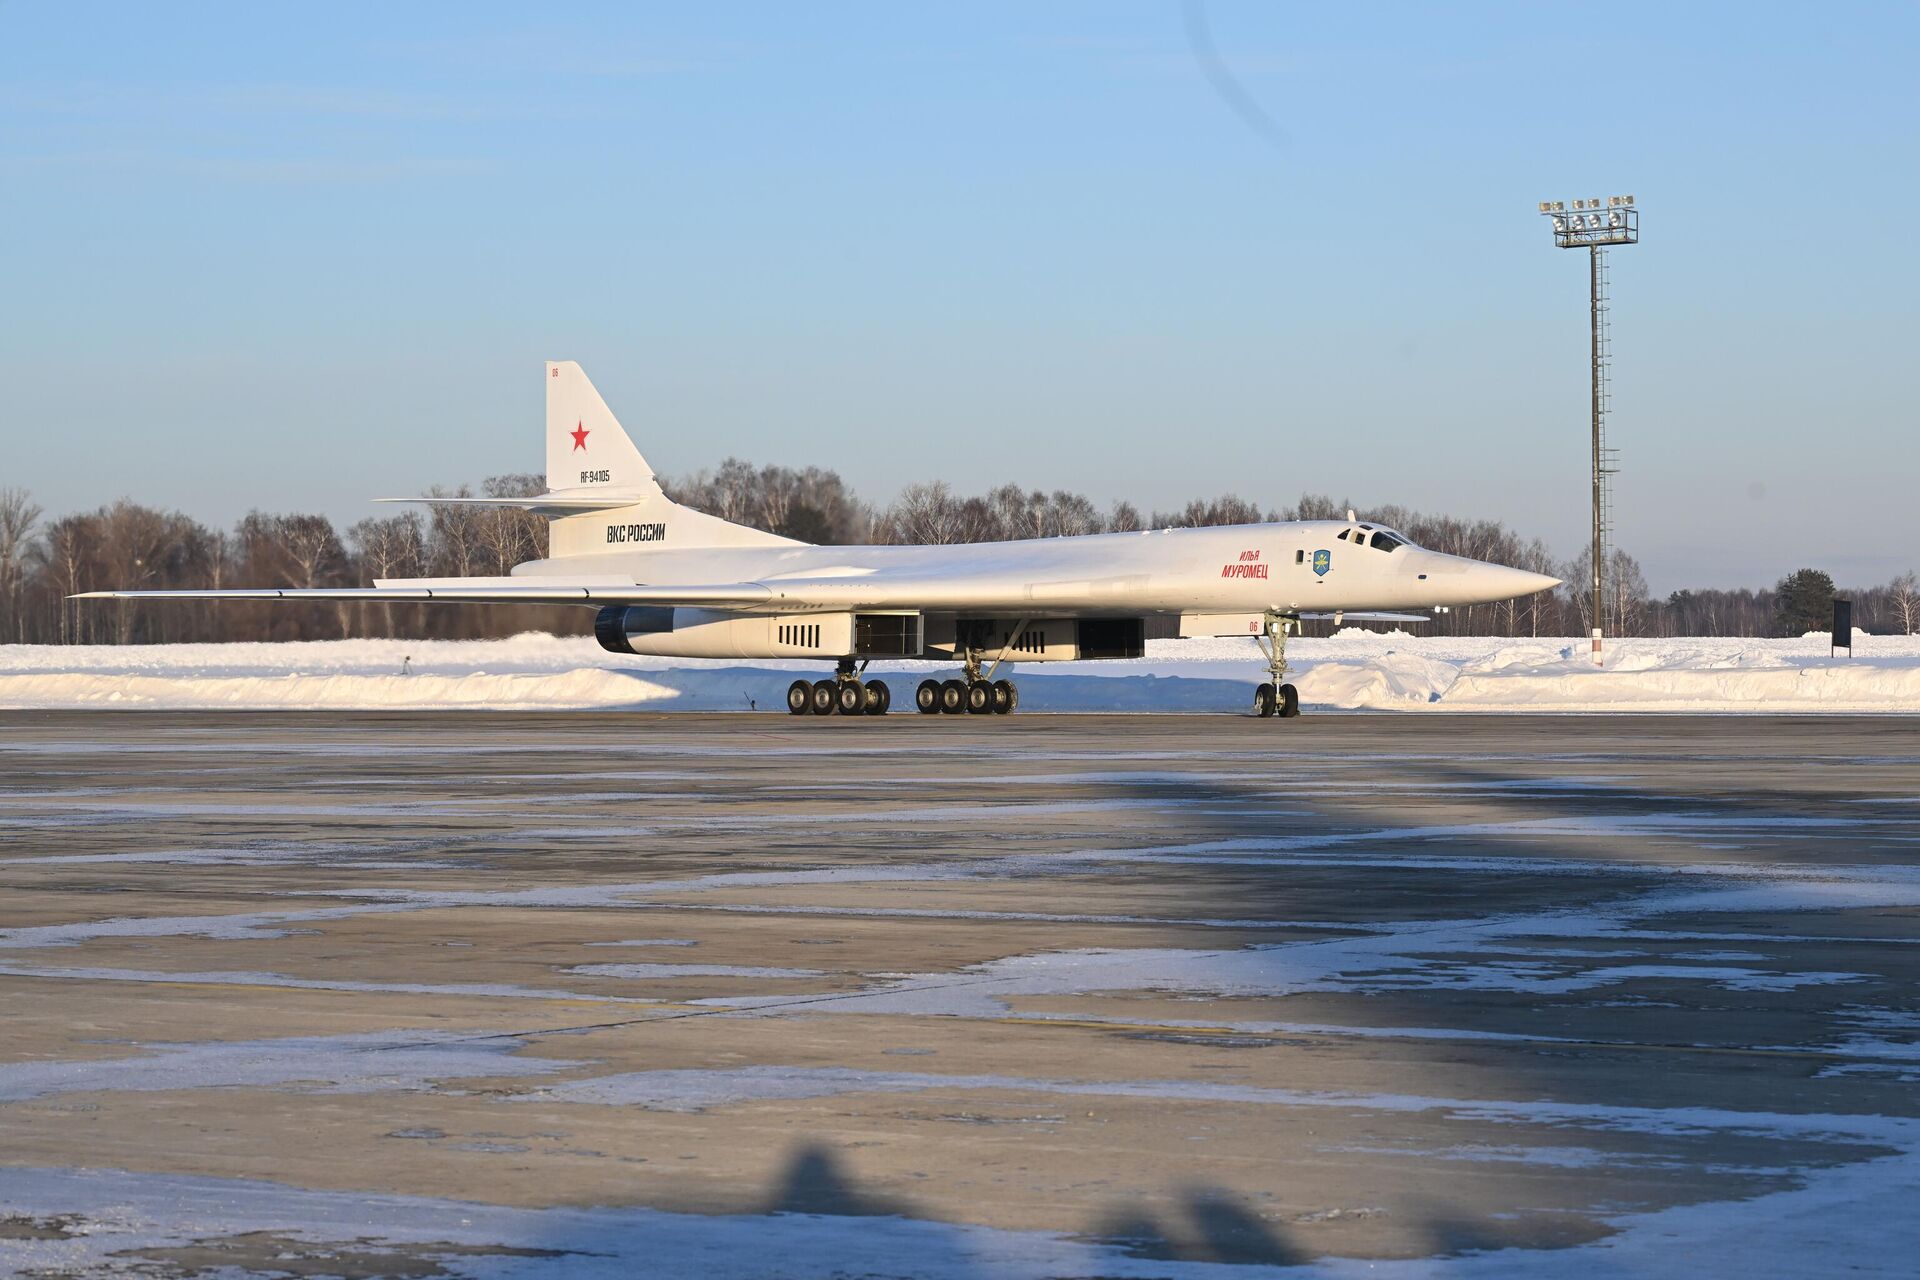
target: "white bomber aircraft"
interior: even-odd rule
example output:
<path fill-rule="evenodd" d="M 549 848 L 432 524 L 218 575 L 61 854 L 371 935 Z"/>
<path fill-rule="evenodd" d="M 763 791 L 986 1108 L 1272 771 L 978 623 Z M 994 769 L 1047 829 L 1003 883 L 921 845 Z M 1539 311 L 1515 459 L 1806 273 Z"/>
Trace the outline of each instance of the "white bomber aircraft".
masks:
<path fill-rule="evenodd" d="M 787 702 L 792 714 L 884 715 L 891 702 L 886 684 L 859 678 L 870 659 L 958 660 L 965 678 L 921 681 L 915 698 L 921 713 L 1006 714 L 1017 706 L 1017 688 L 998 668 L 1015 663 L 1141 657 L 1148 637 L 1250 635 L 1258 641 L 1272 678 L 1258 687 L 1253 710 L 1260 716 L 1298 715 L 1298 692 L 1285 679 L 1284 636 L 1300 619 L 1427 621 L 1426 615 L 1387 611 L 1493 602 L 1552 588 L 1557 578 L 1418 548 L 1397 531 L 1354 519 L 1172 529 L 988 543 L 904 546 L 819 546 L 734 524 L 673 502 L 578 365 L 554 361 L 546 366 L 547 493 L 527 498 L 430 498 L 382 500 L 521 508 L 550 518 L 549 557 L 517 565 L 510 576 L 379 580 L 370 588 L 88 592 L 86 597 L 130 599 L 359 600 L 510 604 L 578 603 L 598 610 L 594 631 L 603 647 L 619 654 L 700 658 L 819 659 L 835 663 L 835 678 L 792 683 Z"/>

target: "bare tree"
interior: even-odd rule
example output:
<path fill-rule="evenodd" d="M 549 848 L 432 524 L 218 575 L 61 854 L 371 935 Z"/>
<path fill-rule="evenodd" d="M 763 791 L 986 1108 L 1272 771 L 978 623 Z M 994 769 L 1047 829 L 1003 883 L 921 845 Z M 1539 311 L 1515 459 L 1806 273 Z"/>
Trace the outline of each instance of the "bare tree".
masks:
<path fill-rule="evenodd" d="M 96 554 L 106 580 L 127 588 L 138 589 L 175 585 L 182 577 L 182 553 L 192 522 L 182 515 L 171 515 L 121 499 L 96 516 L 98 542 Z M 143 620 L 134 601 L 116 601 L 114 641 L 120 645 L 134 643 L 137 624 Z M 153 635 L 152 639 L 164 639 L 164 635 Z"/>
<path fill-rule="evenodd" d="M 783 522 L 770 522 L 766 527 L 773 532 L 811 542 L 846 544 L 867 540 L 872 516 L 867 507 L 851 494 L 837 472 L 809 466 L 797 474 L 794 485 L 795 499 Z"/>
<path fill-rule="evenodd" d="M 750 464 L 736 457 L 727 457 L 713 473 L 700 472 L 675 488 L 677 499 L 733 523 L 751 523 L 755 517 L 760 487 L 760 473 Z"/>
<path fill-rule="evenodd" d="M 426 544 L 421 514 L 410 511 L 393 517 L 364 519 L 348 529 L 348 537 L 355 549 L 363 577 L 370 586 L 373 580 L 420 576 L 425 568 Z M 393 607 L 390 601 L 381 603 L 383 630 L 390 637 L 395 634 Z"/>
<path fill-rule="evenodd" d="M 1299 504 L 1288 513 L 1281 513 L 1281 517 L 1299 520 L 1333 520 L 1341 518 L 1350 505 L 1346 502 L 1336 502 L 1324 495 L 1303 494 Z"/>
<path fill-rule="evenodd" d="M 1063 491 L 1056 491 L 1045 501 L 1042 537 L 1075 536 L 1100 532 L 1104 527 L 1100 515 L 1089 499 L 1082 495 Z"/>
<path fill-rule="evenodd" d="M 1920 631 L 1920 584 L 1912 570 L 1895 577 L 1889 585 L 1889 602 L 1894 615 L 1904 635 L 1913 635 Z"/>
<path fill-rule="evenodd" d="M 21 608 L 21 589 L 28 543 L 42 513 L 25 489 L 14 487 L 0 488 L 0 637 L 11 636 L 16 643 L 25 639 L 25 622 Z"/>
<path fill-rule="evenodd" d="M 347 554 L 328 518 L 310 514 L 273 514 L 254 511 L 242 519 L 237 530 L 245 561 L 244 573 L 252 586 L 280 585 L 309 588 L 338 585 L 347 577 Z M 333 609 L 279 606 L 252 614 L 255 627 L 277 638 L 307 638 L 317 630 L 317 620 L 330 612 L 335 620 L 335 635 L 346 635 L 349 605 L 339 601 Z"/>
<path fill-rule="evenodd" d="M 1557 570 L 1557 575 L 1564 581 L 1579 633 L 1586 634 L 1596 625 L 1593 616 L 1591 583 L 1591 568 L 1593 561 L 1591 547 L 1583 547 L 1580 553 Z"/>
<path fill-rule="evenodd" d="M 1624 636 L 1640 634 L 1648 606 L 1646 581 L 1637 561 L 1622 549 L 1615 546 L 1608 557 L 1608 568 L 1605 580 L 1605 601 L 1609 614 L 1609 627 L 1613 635 Z"/>
<path fill-rule="evenodd" d="M 1153 528 L 1181 527 L 1210 527 L 1236 524 L 1257 523 L 1265 519 L 1259 507 L 1236 496 L 1229 494 L 1216 499 L 1191 501 L 1180 513 L 1170 514 L 1156 512 L 1153 518 Z"/>
<path fill-rule="evenodd" d="M 1557 598 L 1554 592 L 1535 592 L 1523 599 L 1521 612 L 1526 621 L 1527 634 L 1537 637 L 1543 633 L 1542 623 L 1550 618 L 1557 623 Z M 1513 566 L 1546 575 L 1555 576 L 1555 562 L 1545 543 L 1537 538 L 1529 542 Z M 1509 634 L 1518 634 L 1518 625 L 1509 627 Z"/>
<path fill-rule="evenodd" d="M 492 507 L 478 510 L 474 523 L 475 531 L 494 575 L 506 576 L 519 563 L 537 558 L 544 553 L 545 520 L 525 510 L 508 507 Z M 529 474 L 513 474 L 488 478 L 482 485 L 488 497 L 529 497 L 545 491 L 546 485 L 541 477 Z"/>
<path fill-rule="evenodd" d="M 755 505 L 757 526 L 765 530 L 778 532 L 787 528 L 793 517 L 796 505 L 801 499 L 802 484 L 799 475 L 785 468 L 767 467 L 760 472 Z"/>
<path fill-rule="evenodd" d="M 999 540 L 1009 540 L 1042 536 L 1037 508 L 1045 499 L 1037 490 L 1030 493 L 1017 484 L 1008 483 L 992 490 L 982 499 L 992 530 L 992 537 Z"/>
<path fill-rule="evenodd" d="M 483 553 L 476 508 L 463 505 L 437 505 L 430 508 L 430 573 L 436 576 L 473 576 Z M 448 490 L 436 485 L 426 492 L 429 497 L 472 497 L 470 487 L 463 485 L 456 490 Z"/>
<path fill-rule="evenodd" d="M 269 534 L 277 540 L 285 562 L 288 584 L 299 588 L 316 588 L 333 584 L 343 573 L 346 563 L 345 551 L 330 521 L 323 515 L 289 514 L 270 517 Z"/>
<path fill-rule="evenodd" d="M 959 506 L 945 482 L 935 481 L 929 484 L 909 485 L 886 514 L 891 541 L 904 543 L 947 544 L 957 542 L 962 529 Z"/>
<path fill-rule="evenodd" d="M 54 521 L 32 551 L 33 558 L 51 589 L 58 612 L 57 634 L 60 643 L 88 643 L 91 635 L 90 614 L 81 612 L 71 595 L 94 588 L 97 565 L 92 552 L 99 542 L 97 516 L 71 515 Z"/>
<path fill-rule="evenodd" d="M 838 473 L 813 466 L 800 470 L 774 465 L 756 469 L 738 458 L 729 458 L 714 472 L 700 472 L 686 478 L 663 480 L 663 487 L 673 500 L 721 518 L 806 542 L 843 545 L 868 538 L 870 517 L 866 508 L 850 495 Z"/>
<path fill-rule="evenodd" d="M 194 524 L 187 556 L 191 575 L 183 585 L 220 589 L 228 584 L 235 557 L 234 540 L 224 531 Z M 202 602 L 193 609 L 193 635 L 202 640 L 221 640 L 231 638 L 231 613 L 217 602 Z"/>

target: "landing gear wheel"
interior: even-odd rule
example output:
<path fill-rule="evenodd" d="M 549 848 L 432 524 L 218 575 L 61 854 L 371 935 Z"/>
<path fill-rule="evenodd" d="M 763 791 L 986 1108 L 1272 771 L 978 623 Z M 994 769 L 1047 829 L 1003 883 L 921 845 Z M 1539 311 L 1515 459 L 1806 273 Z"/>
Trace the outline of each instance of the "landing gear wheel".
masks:
<path fill-rule="evenodd" d="M 812 714 L 823 716 L 833 714 L 837 704 L 837 693 L 836 682 L 832 680 L 821 680 L 812 684 L 810 692 L 810 707 Z"/>
<path fill-rule="evenodd" d="M 941 710 L 941 682 L 933 679 L 922 680 L 916 690 L 915 700 L 918 711 L 923 714 L 938 714 Z"/>
<path fill-rule="evenodd" d="M 1018 707 L 1018 695 L 1016 686 L 1009 680 L 1002 679 L 992 683 L 991 687 L 993 695 L 992 710 L 994 714 L 1004 715 L 1009 714 Z"/>
<path fill-rule="evenodd" d="M 1274 685 L 1270 683 L 1262 683 L 1257 687 L 1254 698 L 1254 713 L 1257 717 L 1264 718 L 1273 717 L 1276 709 L 1276 694 Z"/>
<path fill-rule="evenodd" d="M 788 712 L 793 715 L 804 715 L 809 713 L 812 694 L 812 684 L 805 680 L 797 680 L 789 686 L 786 697 Z"/>
<path fill-rule="evenodd" d="M 864 714 L 867 702 L 867 695 L 865 685 L 856 678 L 839 682 L 835 692 L 836 706 L 838 713 L 844 716 L 855 716 Z"/>
<path fill-rule="evenodd" d="M 1280 685 L 1278 690 L 1280 701 L 1277 714 L 1284 718 L 1294 718 L 1300 715 L 1299 699 L 1296 687 L 1289 683 Z"/>
<path fill-rule="evenodd" d="M 967 685 L 958 679 L 949 679 L 940 685 L 940 710 L 946 714 L 959 714 L 965 712 L 967 699 Z"/>
<path fill-rule="evenodd" d="M 890 708 L 890 690 L 884 682 L 876 680 L 865 684 L 866 701 L 865 706 L 865 714 L 871 716 L 885 715 Z"/>
<path fill-rule="evenodd" d="M 995 694 L 992 685 L 983 680 L 976 680 L 968 683 L 965 692 L 966 712 L 971 715 L 990 714 L 994 711 Z"/>

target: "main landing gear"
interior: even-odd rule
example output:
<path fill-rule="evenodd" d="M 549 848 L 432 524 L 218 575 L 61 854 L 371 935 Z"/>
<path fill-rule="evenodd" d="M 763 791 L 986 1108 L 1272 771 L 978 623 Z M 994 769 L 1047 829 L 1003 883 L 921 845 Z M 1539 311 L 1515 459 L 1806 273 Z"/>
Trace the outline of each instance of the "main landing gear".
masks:
<path fill-rule="evenodd" d="M 1265 616 L 1264 638 L 1256 638 L 1267 661 L 1272 680 L 1258 686 L 1255 693 L 1254 714 L 1262 718 L 1272 717 L 1293 718 L 1300 714 L 1298 691 L 1292 684 L 1281 682 L 1286 670 L 1284 652 L 1287 618 L 1269 611 Z"/>
<path fill-rule="evenodd" d="M 916 691 L 916 707 L 923 714 L 1009 714 L 1017 708 L 1019 699 L 1016 685 L 1011 680 L 1001 679 L 990 682 L 983 679 L 964 680 L 954 679 L 943 681 L 929 679 L 921 682 Z"/>
<path fill-rule="evenodd" d="M 890 690 L 882 680 L 863 682 L 856 673 L 853 659 L 842 659 L 839 664 L 834 678 L 817 681 L 795 680 L 787 690 L 787 708 L 791 715 L 809 715 L 876 716 L 885 714 L 890 707 Z"/>
<path fill-rule="evenodd" d="M 962 655 L 966 679 L 924 680 L 916 689 L 916 707 L 921 714 L 1008 715 L 1017 708 L 1019 700 L 1017 686 L 1009 679 L 990 680 L 982 676 L 978 654 L 968 650 Z"/>

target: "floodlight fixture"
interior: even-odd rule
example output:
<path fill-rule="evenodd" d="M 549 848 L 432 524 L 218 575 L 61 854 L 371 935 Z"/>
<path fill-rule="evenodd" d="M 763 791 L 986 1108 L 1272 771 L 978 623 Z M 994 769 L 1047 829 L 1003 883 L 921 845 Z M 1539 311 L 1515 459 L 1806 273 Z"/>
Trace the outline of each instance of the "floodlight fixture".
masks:
<path fill-rule="evenodd" d="M 1615 195 L 1603 201 L 1599 198 L 1577 199 L 1571 202 L 1574 212 L 1572 216 L 1564 216 L 1565 201 L 1542 201 L 1538 212 L 1551 217 L 1556 246 L 1563 248 L 1591 248 L 1633 244 L 1638 242 L 1638 212 L 1632 195 Z M 1608 211 L 1603 217 L 1602 208 Z"/>

